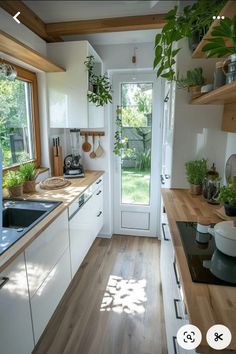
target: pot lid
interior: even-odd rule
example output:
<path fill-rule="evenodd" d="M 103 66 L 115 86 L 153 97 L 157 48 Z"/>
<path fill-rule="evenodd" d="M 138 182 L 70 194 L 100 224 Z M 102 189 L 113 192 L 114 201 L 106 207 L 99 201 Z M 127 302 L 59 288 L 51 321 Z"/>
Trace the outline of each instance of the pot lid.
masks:
<path fill-rule="evenodd" d="M 236 228 L 234 225 L 234 221 L 223 221 L 225 222 L 221 222 L 215 225 L 214 230 L 223 237 L 236 241 Z"/>

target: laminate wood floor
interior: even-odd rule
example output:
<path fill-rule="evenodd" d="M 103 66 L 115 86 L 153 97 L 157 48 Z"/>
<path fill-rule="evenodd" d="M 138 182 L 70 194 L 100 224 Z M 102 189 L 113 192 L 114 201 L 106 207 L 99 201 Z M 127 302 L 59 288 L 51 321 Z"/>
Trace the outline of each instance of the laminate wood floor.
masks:
<path fill-rule="evenodd" d="M 97 238 L 95 241 L 43 334 L 33 354 L 163 354 L 167 354 L 163 310 L 159 263 L 160 257 L 160 243 L 157 239 L 153 238 L 114 235 L 111 239 Z"/>

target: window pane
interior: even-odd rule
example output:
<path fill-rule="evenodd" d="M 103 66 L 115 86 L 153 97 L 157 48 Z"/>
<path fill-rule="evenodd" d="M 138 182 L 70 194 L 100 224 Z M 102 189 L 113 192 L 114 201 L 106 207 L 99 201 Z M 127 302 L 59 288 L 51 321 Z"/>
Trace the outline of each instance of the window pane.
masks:
<path fill-rule="evenodd" d="M 17 163 L 25 162 L 35 158 L 35 152 L 33 140 L 31 95 L 32 87 L 30 83 L 18 79 L 11 81 L 0 77 L 0 145 L 3 152 L 3 167 L 7 167 Z"/>
<path fill-rule="evenodd" d="M 135 204 L 141 204 L 150 205 L 150 186 L 151 164 L 151 149 L 152 115 L 152 83 L 125 83 L 121 85 L 121 100 L 122 104 L 121 109 L 121 118 L 123 130 L 122 135 L 123 140 L 128 142 L 122 158 L 122 166 L 121 170 L 122 178 L 122 203 Z"/>

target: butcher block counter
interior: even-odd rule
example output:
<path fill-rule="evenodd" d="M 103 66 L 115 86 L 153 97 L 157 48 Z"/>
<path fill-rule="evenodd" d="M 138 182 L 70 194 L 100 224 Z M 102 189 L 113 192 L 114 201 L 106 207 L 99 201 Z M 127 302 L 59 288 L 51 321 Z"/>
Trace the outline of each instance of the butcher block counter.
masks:
<path fill-rule="evenodd" d="M 180 274 L 184 295 L 185 303 L 188 313 L 190 323 L 195 325 L 202 331 L 202 342 L 196 351 L 200 353 L 236 353 L 236 287 L 232 287 L 194 283 L 191 277 L 181 240 L 176 221 L 189 221 L 196 222 L 199 216 L 205 217 L 209 217 L 212 223 L 223 221 L 213 213 L 219 206 L 210 205 L 204 200 L 202 196 L 194 196 L 190 194 L 188 190 L 180 189 L 162 189 L 162 194 L 164 206 L 166 211 L 177 263 Z M 232 340 L 230 345 L 227 349 L 219 351 L 214 350 L 209 347 L 206 340 L 206 334 L 209 328 L 216 324 L 221 324 L 227 326 L 230 330 L 232 334 Z"/>
<path fill-rule="evenodd" d="M 90 186 L 100 177 L 105 173 L 102 171 L 86 171 L 84 178 L 76 178 L 70 179 L 71 185 L 67 187 L 61 189 L 55 190 L 44 190 L 37 186 L 36 189 L 36 193 L 30 194 L 24 194 L 22 198 L 26 199 L 37 200 L 60 201 L 63 202 L 56 208 L 47 216 L 35 226 L 0 256 L 0 272 L 10 264 L 20 253 L 24 251 L 27 246 L 44 230 L 76 199 Z"/>

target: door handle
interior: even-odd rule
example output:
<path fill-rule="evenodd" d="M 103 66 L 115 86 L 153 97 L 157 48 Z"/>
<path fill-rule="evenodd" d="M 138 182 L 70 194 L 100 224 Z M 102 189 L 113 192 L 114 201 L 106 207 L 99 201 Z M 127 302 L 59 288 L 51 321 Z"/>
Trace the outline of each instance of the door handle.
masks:
<path fill-rule="evenodd" d="M 0 289 L 4 287 L 4 286 L 9 280 L 9 278 L 7 277 L 3 277 L 1 278 Z"/>

